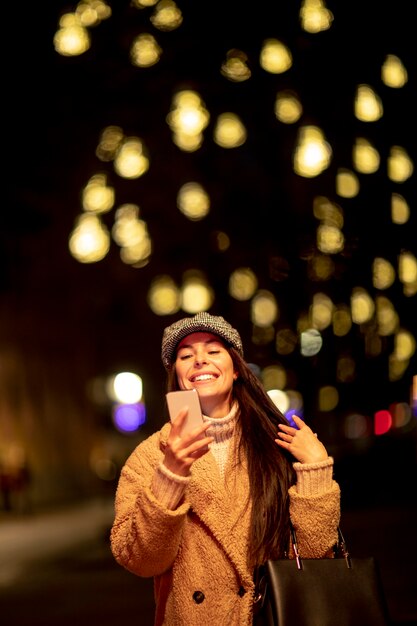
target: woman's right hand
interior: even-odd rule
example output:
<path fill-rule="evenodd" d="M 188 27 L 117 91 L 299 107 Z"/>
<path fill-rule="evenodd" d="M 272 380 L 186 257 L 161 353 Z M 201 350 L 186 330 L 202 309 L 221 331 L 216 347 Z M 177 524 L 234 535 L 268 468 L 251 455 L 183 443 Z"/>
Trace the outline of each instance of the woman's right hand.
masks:
<path fill-rule="evenodd" d="M 169 470 L 175 474 L 182 476 L 189 476 L 191 467 L 194 462 L 208 452 L 208 445 L 215 439 L 212 437 L 201 437 L 211 425 L 207 422 L 197 427 L 185 435 L 180 435 L 182 426 L 188 413 L 188 409 L 184 408 L 178 414 L 171 424 L 171 429 L 167 441 L 163 463 Z"/>

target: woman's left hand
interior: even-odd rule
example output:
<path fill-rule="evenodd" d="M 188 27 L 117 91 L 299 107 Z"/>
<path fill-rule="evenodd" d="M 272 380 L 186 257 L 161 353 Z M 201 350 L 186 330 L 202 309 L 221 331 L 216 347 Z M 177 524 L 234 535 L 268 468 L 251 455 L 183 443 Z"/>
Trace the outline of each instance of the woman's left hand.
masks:
<path fill-rule="evenodd" d="M 281 424 L 278 425 L 279 428 L 278 437 L 275 441 L 279 446 L 287 450 L 301 463 L 314 463 L 323 461 L 328 458 L 327 450 L 317 437 L 317 434 L 313 432 L 309 426 L 307 426 L 303 420 L 297 416 L 292 416 L 297 428 Z"/>

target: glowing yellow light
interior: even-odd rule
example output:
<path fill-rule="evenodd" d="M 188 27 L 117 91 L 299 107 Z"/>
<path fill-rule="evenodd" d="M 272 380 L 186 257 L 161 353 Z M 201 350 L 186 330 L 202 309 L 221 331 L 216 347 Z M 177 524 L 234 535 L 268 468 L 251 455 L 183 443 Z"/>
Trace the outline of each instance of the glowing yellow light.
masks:
<path fill-rule="evenodd" d="M 301 176 L 310 178 L 318 175 L 329 166 L 331 160 L 332 152 L 330 145 L 325 141 L 323 132 L 317 126 L 304 126 L 299 129 L 297 145 L 295 150 L 293 159 L 294 167 L 294 171 Z"/>
<path fill-rule="evenodd" d="M 287 46 L 277 39 L 266 39 L 263 43 L 260 55 L 260 64 L 263 69 L 274 74 L 281 74 L 288 70 L 292 65 L 292 55 Z"/>

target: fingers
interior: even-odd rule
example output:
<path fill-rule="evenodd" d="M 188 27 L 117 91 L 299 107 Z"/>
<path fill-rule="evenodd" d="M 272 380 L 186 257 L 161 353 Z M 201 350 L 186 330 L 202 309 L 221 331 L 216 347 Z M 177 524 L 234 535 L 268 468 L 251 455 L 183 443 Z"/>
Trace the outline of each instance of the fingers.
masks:
<path fill-rule="evenodd" d="M 197 426 L 192 427 L 191 425 L 186 424 L 188 413 L 188 407 L 183 407 L 179 412 L 171 424 L 171 428 L 167 443 L 169 447 L 178 446 L 180 449 L 185 448 L 191 444 L 196 440 L 204 437 L 207 430 L 210 426 L 209 422 L 204 423 L 203 421 Z"/>
<path fill-rule="evenodd" d="M 200 442 L 207 439 L 206 445 L 215 439 L 213 437 L 209 437 L 205 435 L 205 431 L 210 427 L 210 423 L 206 423 L 201 426 L 196 427 L 189 432 L 180 437 L 176 437 L 176 444 L 178 449 L 182 450 L 187 453 L 194 452 L 199 446 Z"/>
<path fill-rule="evenodd" d="M 296 415 L 294 415 L 292 419 L 296 424 L 298 428 L 298 430 L 306 429 L 310 431 L 311 430 L 309 426 L 304 422 L 304 420 Z M 313 433 L 315 437 L 319 437 L 317 433 Z"/>
<path fill-rule="evenodd" d="M 179 412 L 175 418 L 171 423 L 171 432 L 180 432 L 183 425 L 186 419 L 186 417 L 188 413 L 188 407 L 184 406 Z"/>
<path fill-rule="evenodd" d="M 295 415 L 293 415 L 292 418 L 296 425 L 297 425 L 298 429 L 301 429 L 306 426 L 305 422 L 299 416 Z"/>
<path fill-rule="evenodd" d="M 307 432 L 311 431 L 310 427 L 305 423 L 303 419 L 302 419 L 295 414 L 292 418 L 297 427 L 290 426 L 285 424 L 279 424 L 278 427 L 282 431 L 290 435 L 294 436 L 298 432 L 304 430 Z"/>
<path fill-rule="evenodd" d="M 293 441 L 293 437 L 284 433 L 278 432 L 279 441 L 284 441 L 290 443 Z"/>
<path fill-rule="evenodd" d="M 192 464 L 199 458 L 208 452 L 209 448 L 209 444 L 215 439 L 212 437 L 206 437 L 194 439 L 189 445 L 184 445 L 184 440 L 178 437 L 171 442 L 168 441 L 165 453 L 164 463 L 167 468 L 174 473 L 180 475 L 185 476 L 189 475 Z"/>
<path fill-rule="evenodd" d="M 199 439 L 185 449 L 184 448 L 184 453 L 186 453 L 188 457 L 192 457 L 193 461 L 207 453 L 209 449 L 208 445 L 214 441 L 214 437 L 205 437 Z"/>
<path fill-rule="evenodd" d="M 166 447 L 164 465 L 174 473 L 185 476 L 189 475 L 192 464 L 199 458 L 208 452 L 210 444 L 215 438 L 205 436 L 206 430 L 210 427 L 210 423 L 203 423 L 183 435 L 180 433 L 188 412 L 188 408 L 184 407 L 178 414 L 172 424 Z"/>
<path fill-rule="evenodd" d="M 293 416 L 292 416 L 291 420 L 295 423 L 296 427 L 288 425 L 289 424 L 281 424 L 277 425 L 281 428 L 286 429 L 291 429 L 292 431 L 296 431 L 300 430 L 305 427 L 309 428 L 308 427 L 302 419 L 295 415 Z"/>
<path fill-rule="evenodd" d="M 283 424 L 278 425 L 277 437 L 275 440 L 278 446 L 288 451 L 299 461 L 303 463 L 312 463 L 326 460 L 328 457 L 327 451 L 318 438 L 317 433 L 313 433 L 310 427 L 305 424 L 298 416 L 294 416 L 294 422 L 300 427 L 296 428 Z"/>
<path fill-rule="evenodd" d="M 296 433 L 299 430 L 295 428 L 294 427 L 287 424 L 280 424 L 282 423 L 278 424 L 278 435 L 284 437 L 282 438 L 286 438 L 283 436 L 288 436 L 293 437 Z"/>

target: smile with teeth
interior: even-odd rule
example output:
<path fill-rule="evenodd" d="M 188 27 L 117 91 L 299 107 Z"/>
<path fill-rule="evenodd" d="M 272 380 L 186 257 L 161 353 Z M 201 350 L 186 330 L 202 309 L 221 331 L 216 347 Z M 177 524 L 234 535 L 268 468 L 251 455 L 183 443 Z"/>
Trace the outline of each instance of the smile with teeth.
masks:
<path fill-rule="evenodd" d="M 196 382 L 201 381 L 211 380 L 216 378 L 214 375 L 210 374 L 201 374 L 192 378 L 192 382 Z"/>

